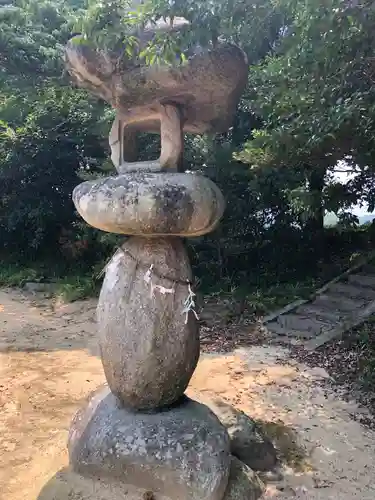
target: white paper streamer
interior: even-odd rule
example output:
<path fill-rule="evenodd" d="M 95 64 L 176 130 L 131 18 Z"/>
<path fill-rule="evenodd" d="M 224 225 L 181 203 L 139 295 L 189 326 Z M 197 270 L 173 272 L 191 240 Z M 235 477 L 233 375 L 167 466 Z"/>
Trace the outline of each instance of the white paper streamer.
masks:
<path fill-rule="evenodd" d="M 193 313 L 197 320 L 199 320 L 199 318 L 195 310 L 195 304 L 194 297 L 197 295 L 192 291 L 190 283 L 188 283 L 188 292 L 189 292 L 188 296 L 184 302 L 184 310 L 183 308 L 182 314 L 186 314 L 185 320 L 185 324 L 189 323 L 188 322 L 188 316 L 190 311 L 193 312 Z"/>
<path fill-rule="evenodd" d="M 150 296 L 153 297 L 156 290 L 159 291 L 160 294 L 164 295 L 169 294 L 173 294 L 175 290 L 174 288 L 165 288 L 165 287 L 161 285 L 157 285 L 153 284 L 152 279 L 153 264 L 152 263 L 150 267 L 147 271 L 144 276 L 144 281 L 148 284 L 150 285 Z"/>

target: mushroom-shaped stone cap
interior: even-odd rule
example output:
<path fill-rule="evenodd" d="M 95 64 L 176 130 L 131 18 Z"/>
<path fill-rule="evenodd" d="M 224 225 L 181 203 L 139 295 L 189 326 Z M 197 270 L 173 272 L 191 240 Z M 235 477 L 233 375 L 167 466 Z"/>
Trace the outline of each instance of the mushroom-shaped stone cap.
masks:
<path fill-rule="evenodd" d="M 94 227 L 109 232 L 128 235 L 142 235 L 147 237 L 162 236 L 174 236 L 189 237 L 200 236 L 213 230 L 223 214 L 225 204 L 223 196 L 217 186 L 209 179 L 199 175 L 183 173 L 146 173 L 140 172 L 123 174 L 117 177 L 104 178 L 85 182 L 77 186 L 73 193 L 73 201 L 79 213 L 86 222 Z"/>
<path fill-rule="evenodd" d="M 72 38 L 66 46 L 66 67 L 78 86 L 85 88 L 97 96 L 104 99 L 138 130 L 146 132 L 158 132 L 159 126 L 157 111 L 160 104 L 177 104 L 181 112 L 184 131 L 192 133 L 222 133 L 230 127 L 238 102 L 246 84 L 248 68 L 246 56 L 238 46 L 227 44 L 195 55 L 179 66 L 156 65 L 150 66 L 142 65 L 138 60 L 120 59 L 116 55 L 97 49 L 81 38 Z"/>

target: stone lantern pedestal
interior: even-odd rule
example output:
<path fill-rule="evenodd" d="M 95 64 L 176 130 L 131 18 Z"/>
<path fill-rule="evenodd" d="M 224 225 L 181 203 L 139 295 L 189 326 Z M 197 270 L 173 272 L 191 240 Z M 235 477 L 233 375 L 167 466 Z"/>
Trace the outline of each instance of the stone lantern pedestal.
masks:
<path fill-rule="evenodd" d="M 73 198 L 79 213 L 89 224 L 104 230 L 133 235 L 117 251 L 108 265 L 99 300 L 97 316 L 101 357 L 108 385 L 94 394 L 86 407 L 75 416 L 69 436 L 69 456 L 74 470 L 85 476 L 108 477 L 161 493 L 174 499 L 221 500 L 227 488 L 231 458 L 228 434 L 215 415 L 205 406 L 187 398 L 184 394 L 199 358 L 199 328 L 195 310 L 191 268 L 182 238 L 205 233 L 214 227 L 223 213 L 224 201 L 220 192 L 210 180 L 193 174 L 136 172 L 80 184 L 74 191 Z"/>
<path fill-rule="evenodd" d="M 184 395 L 199 358 L 199 326 L 195 309 L 192 272 L 183 239 L 206 234 L 215 228 L 224 212 L 224 200 L 220 191 L 212 181 L 200 175 L 179 172 L 183 149 L 183 133 L 210 133 L 223 132 L 228 129 L 247 79 L 247 63 L 245 54 L 235 45 L 221 45 L 211 51 L 197 53 L 181 66 L 145 66 L 135 57 L 134 61 L 95 49 L 83 40 L 73 40 L 66 47 L 66 67 L 75 82 L 111 104 L 118 112 L 109 137 L 111 156 L 118 175 L 82 183 L 74 190 L 73 201 L 82 218 L 93 227 L 109 232 L 131 236 L 116 252 L 107 266 L 97 310 L 100 353 L 108 385 L 91 395 L 85 407 L 77 412 L 71 427 L 68 442 L 71 471 L 75 478 L 67 496 L 52 496 L 58 500 L 89 500 L 82 492 L 81 483 L 90 484 L 90 500 L 112 500 L 143 495 L 145 500 L 162 495 L 172 500 L 256 500 L 262 493 L 262 484 L 248 467 L 231 455 L 231 445 L 227 430 L 208 407 L 190 399 Z M 161 153 L 157 160 L 137 162 L 136 137 L 138 132 L 161 133 Z M 162 26 L 157 26 L 138 32 L 141 48 Z M 41 496 L 40 500 L 50 500 L 51 496 Z M 130 488 L 136 488 L 136 493 L 130 493 Z"/>

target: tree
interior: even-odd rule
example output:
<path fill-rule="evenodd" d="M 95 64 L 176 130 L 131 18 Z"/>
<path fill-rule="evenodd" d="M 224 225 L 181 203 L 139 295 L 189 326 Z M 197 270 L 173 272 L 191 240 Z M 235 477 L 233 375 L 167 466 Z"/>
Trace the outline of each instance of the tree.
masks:
<path fill-rule="evenodd" d="M 125 46 L 130 43 L 133 47 L 134 40 L 129 38 L 137 34 L 137 28 L 148 23 L 153 23 L 162 18 L 172 20 L 176 17 L 183 17 L 191 23 L 178 32 L 166 31 L 154 38 L 139 56 L 149 62 L 156 52 L 165 61 L 176 61 L 175 52 L 187 50 L 194 46 L 213 47 L 219 39 L 240 44 L 252 62 L 260 61 L 272 47 L 279 36 L 281 27 L 284 23 L 284 14 L 272 0 L 253 0 L 251 5 L 245 0 L 236 1 L 232 0 L 152 0 L 137 2 L 126 0 L 114 0 L 110 2 L 100 3 L 95 0 L 89 0 L 88 9 L 77 16 L 76 25 L 78 31 L 102 48 L 118 48 L 120 42 Z"/>
<path fill-rule="evenodd" d="M 71 190 L 84 175 L 100 174 L 108 156 L 106 137 L 112 115 L 108 108 L 82 91 L 72 88 L 64 73 L 62 50 L 71 34 L 78 32 L 101 47 L 117 50 L 125 57 L 136 56 L 140 62 L 184 62 L 186 58 L 176 58 L 175 53 L 189 55 L 197 44 L 209 49 L 223 40 L 238 43 L 246 52 L 250 63 L 248 88 L 242 99 L 232 129 L 218 137 L 186 137 L 185 162 L 188 169 L 204 169 L 221 187 L 228 201 L 228 208 L 220 231 L 195 243 L 195 250 L 204 253 L 216 281 L 219 268 L 215 259 L 220 261 L 222 276 L 240 275 L 271 260 L 280 277 L 280 269 L 297 266 L 296 248 L 311 246 L 311 237 L 321 232 L 323 210 L 340 211 L 358 199 L 370 201 L 375 199 L 373 162 L 375 130 L 373 84 L 375 71 L 372 57 L 374 12 L 371 3 L 351 4 L 338 0 L 255 0 L 250 4 L 246 1 L 151 0 L 138 3 L 138 9 L 130 8 L 126 0 L 97 1 L 63 0 L 16 0 L 11 6 L 2 2 L 0 10 L 0 116 L 2 131 L 0 146 L 0 236 L 10 250 L 32 248 L 39 254 L 45 246 L 59 248 L 59 229 L 76 227 L 77 219 L 70 197 Z M 165 17 L 172 19 L 182 15 L 191 22 L 180 32 L 166 31 L 140 50 L 135 40 L 139 26 Z M 328 182 L 338 160 L 343 159 L 360 174 L 346 186 Z M 147 135 L 141 138 L 144 155 L 156 154 L 158 141 Z M 238 254 L 243 257 L 244 267 L 239 269 Z"/>
<path fill-rule="evenodd" d="M 259 168 L 275 167 L 293 170 L 300 184 L 296 189 L 286 186 L 297 210 L 306 215 L 310 222 L 309 227 L 315 231 L 322 228 L 324 208 L 336 211 L 359 198 L 373 203 L 369 196 L 372 191 L 360 191 L 366 182 L 366 175 L 362 175 L 344 189 L 335 185 L 325 189 L 326 174 L 333 171 L 338 161 L 344 159 L 353 165 L 359 165 L 363 173 L 371 169 L 374 152 L 374 108 L 373 61 L 375 11 L 371 2 L 354 6 L 340 0 L 329 0 L 322 2 L 315 0 L 300 1 L 280 0 L 279 4 L 289 22 L 283 28 L 283 34 L 274 50 L 260 63 L 250 68 L 249 96 L 250 105 L 261 118 L 263 124 L 236 157 L 243 161 Z"/>
<path fill-rule="evenodd" d="M 105 156 L 101 134 L 101 125 L 105 120 L 104 107 L 84 92 L 72 89 L 68 81 L 63 79 L 62 49 L 70 34 L 78 7 L 72 3 L 47 1 L 40 3 L 33 0 L 25 1 L 20 0 L 10 5 L 1 5 L 0 10 L 0 170 L 0 237 L 5 251 L 26 254 L 59 247 L 58 243 L 61 230 L 70 226 L 76 219 L 71 197 L 72 190 L 79 181 L 80 172 L 98 169 Z"/>

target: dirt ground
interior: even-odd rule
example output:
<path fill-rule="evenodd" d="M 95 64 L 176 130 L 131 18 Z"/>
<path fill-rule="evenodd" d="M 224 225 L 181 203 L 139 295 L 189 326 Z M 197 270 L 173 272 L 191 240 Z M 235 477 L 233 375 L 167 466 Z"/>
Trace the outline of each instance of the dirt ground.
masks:
<path fill-rule="evenodd" d="M 321 368 L 308 366 L 291 358 L 286 349 L 264 345 L 236 349 L 232 353 L 203 355 L 192 381 L 189 391 L 192 396 L 198 391 L 208 397 L 219 396 L 262 422 L 265 432 L 274 439 L 283 463 L 280 478 L 270 478 L 265 497 L 281 500 L 293 499 L 328 500 L 373 500 L 375 496 L 375 432 L 357 422 L 358 413 L 367 413 L 355 403 L 342 400 L 330 387 L 327 373 Z M 68 430 L 73 414 L 89 393 L 105 380 L 98 355 L 94 319 L 95 301 L 88 301 L 54 308 L 49 300 L 25 298 L 19 292 L 2 290 L 0 296 L 0 497 L 5 500 L 35 500 L 43 487 L 56 473 L 67 465 L 66 445 Z"/>

